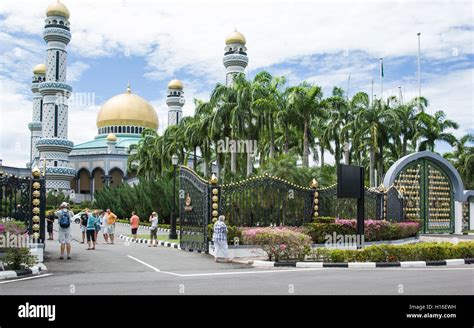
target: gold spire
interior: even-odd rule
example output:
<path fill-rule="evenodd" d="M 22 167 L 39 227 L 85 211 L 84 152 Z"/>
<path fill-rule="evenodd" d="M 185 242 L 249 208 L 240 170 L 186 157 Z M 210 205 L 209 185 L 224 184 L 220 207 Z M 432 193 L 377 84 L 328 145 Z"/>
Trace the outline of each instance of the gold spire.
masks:
<path fill-rule="evenodd" d="M 239 44 L 245 45 L 246 44 L 246 40 L 244 35 L 241 33 L 237 31 L 237 29 L 234 30 L 236 31 L 234 31 L 228 35 L 225 41 L 225 42 L 227 45 L 236 43 Z"/>
<path fill-rule="evenodd" d="M 54 16 L 59 16 L 64 17 L 69 20 L 70 14 L 70 13 L 67 7 L 58 0 L 49 5 L 47 8 L 46 13 L 47 17 Z"/>

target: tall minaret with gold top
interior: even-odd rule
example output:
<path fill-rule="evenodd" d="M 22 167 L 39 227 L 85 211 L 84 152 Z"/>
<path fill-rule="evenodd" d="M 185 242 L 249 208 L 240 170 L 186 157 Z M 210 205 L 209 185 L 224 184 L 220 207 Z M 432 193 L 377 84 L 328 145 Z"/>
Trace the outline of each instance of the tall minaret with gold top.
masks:
<path fill-rule="evenodd" d="M 75 170 L 69 167 L 69 154 L 73 147 L 73 142 L 68 139 L 68 100 L 73 88 L 67 82 L 66 76 L 67 68 L 67 54 L 66 47 L 71 38 L 69 18 L 70 14 L 66 6 L 57 0 L 47 7 L 43 37 L 47 44 L 45 81 L 38 84 L 38 88 L 42 98 L 42 137 L 35 143 L 40 154 L 41 166 L 45 166 L 47 189 L 70 190 L 70 182 L 75 175 Z"/>
<path fill-rule="evenodd" d="M 226 85 L 231 86 L 235 75 L 241 73 L 245 73 L 245 69 L 248 64 L 248 60 L 246 44 L 246 40 L 243 34 L 235 30 L 234 32 L 230 33 L 227 37 L 225 41 L 226 45 L 224 49 L 225 51 L 223 62 L 226 69 Z"/>

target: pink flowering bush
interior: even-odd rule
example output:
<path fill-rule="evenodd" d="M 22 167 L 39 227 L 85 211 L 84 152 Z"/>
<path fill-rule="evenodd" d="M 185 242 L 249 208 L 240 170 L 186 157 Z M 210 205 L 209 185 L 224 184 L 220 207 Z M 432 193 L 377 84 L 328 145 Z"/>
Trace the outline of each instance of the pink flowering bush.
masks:
<path fill-rule="evenodd" d="M 242 229 L 242 237 L 245 244 L 259 245 L 267 253 L 269 261 L 290 260 L 304 260 L 305 256 L 309 254 L 311 250 L 311 237 L 301 232 L 305 229 L 298 228 L 280 227 L 266 227 L 262 228 L 248 228 Z"/>
<path fill-rule="evenodd" d="M 417 222 L 391 222 L 383 220 L 373 220 L 369 219 L 364 221 L 364 228 L 365 232 L 364 237 L 364 241 L 371 241 L 390 240 L 401 239 L 416 236 L 420 229 L 420 224 Z M 348 219 L 336 219 L 334 223 L 310 223 L 307 225 L 308 233 L 311 237 L 314 243 L 324 243 L 326 236 L 335 233 L 338 235 L 355 235 L 357 223 L 356 220 Z"/>

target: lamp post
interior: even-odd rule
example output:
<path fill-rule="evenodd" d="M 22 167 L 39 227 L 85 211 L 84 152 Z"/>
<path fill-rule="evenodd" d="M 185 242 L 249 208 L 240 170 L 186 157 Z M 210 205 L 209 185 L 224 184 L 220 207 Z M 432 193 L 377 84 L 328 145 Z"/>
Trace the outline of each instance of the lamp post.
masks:
<path fill-rule="evenodd" d="M 171 224 L 169 236 L 169 239 L 177 239 L 176 225 L 175 210 L 175 206 L 176 200 L 175 202 L 176 186 L 176 170 L 178 163 L 179 157 L 175 154 L 173 154 L 171 159 L 173 167 L 173 189 L 172 204 L 171 219 L 170 217 Z"/>

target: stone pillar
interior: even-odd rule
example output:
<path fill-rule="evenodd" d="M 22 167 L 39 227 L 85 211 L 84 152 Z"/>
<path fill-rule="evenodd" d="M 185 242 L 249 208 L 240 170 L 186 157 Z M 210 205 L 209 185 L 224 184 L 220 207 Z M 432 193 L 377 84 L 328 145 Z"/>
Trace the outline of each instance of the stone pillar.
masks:
<path fill-rule="evenodd" d="M 459 201 L 455 201 L 454 206 L 454 215 L 455 219 L 454 228 L 454 234 L 462 234 L 462 202 Z"/>
<path fill-rule="evenodd" d="M 469 230 L 474 230 L 474 199 L 472 198 L 471 198 L 468 200 L 469 204 Z"/>

